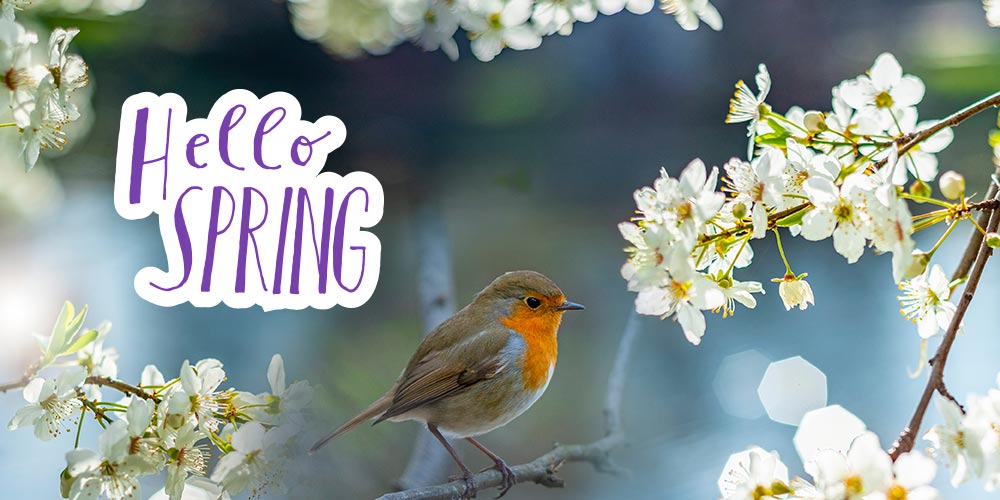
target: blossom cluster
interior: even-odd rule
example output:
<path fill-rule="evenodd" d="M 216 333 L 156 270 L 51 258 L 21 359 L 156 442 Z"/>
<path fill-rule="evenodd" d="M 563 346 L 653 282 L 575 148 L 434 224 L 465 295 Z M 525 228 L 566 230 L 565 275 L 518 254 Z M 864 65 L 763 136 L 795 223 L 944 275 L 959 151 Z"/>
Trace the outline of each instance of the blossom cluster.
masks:
<path fill-rule="evenodd" d="M 952 485 L 957 486 L 975 477 L 983 479 L 986 491 L 994 491 L 1000 484 L 1000 440 L 997 433 L 1000 428 L 1000 375 L 998 375 L 996 387 L 988 391 L 985 396 L 977 395 L 970 396 L 963 409 L 954 401 L 943 396 L 937 395 L 934 403 L 942 417 L 942 422 L 929 430 L 923 437 L 931 443 L 933 453 L 945 461 L 947 468 L 952 472 Z"/>
<path fill-rule="evenodd" d="M 12 2 L 0 3 L 0 70 L 7 92 L 6 97 L 12 121 L 0 125 L 14 127 L 20 133 L 21 153 L 26 169 L 30 170 L 37 163 L 40 152 L 49 149 L 62 149 L 66 143 L 65 126 L 80 119 L 80 108 L 71 97 L 88 83 L 87 65 L 79 55 L 68 53 L 69 45 L 80 30 L 56 28 L 50 34 L 47 46 L 43 51 L 37 34 L 27 29 L 15 20 L 16 10 L 22 10 L 29 2 Z"/>
<path fill-rule="evenodd" d="M 941 498 L 937 490 L 930 484 L 936 476 L 937 466 L 934 460 L 917 451 L 902 454 L 894 462 L 882 447 L 877 436 L 866 429 L 859 419 L 839 406 L 832 406 L 812 411 L 814 415 L 824 414 L 822 418 L 810 419 L 807 413 L 795 436 L 796 448 L 805 470 L 811 479 L 796 477 L 790 480 L 788 469 L 776 452 L 753 447 L 731 456 L 719 480 L 720 493 L 724 500 L 797 499 L 818 500 L 895 500 L 899 499 L 932 500 Z"/>
<path fill-rule="evenodd" d="M 305 39 L 317 41 L 335 54 L 345 57 L 357 57 L 366 53 L 378 55 L 387 53 L 406 40 L 427 51 L 441 50 L 452 60 L 457 60 L 459 51 L 455 36 L 460 28 L 469 35 L 473 56 L 482 61 L 492 61 L 505 47 L 517 50 L 535 49 L 540 45 L 543 37 L 555 34 L 570 35 L 576 22 L 587 23 L 595 20 L 599 14 L 612 15 L 625 10 L 637 14 L 645 14 L 653 9 L 655 0 L 289 0 L 289 6 L 296 31 Z M 674 17 L 685 30 L 696 30 L 702 21 L 716 31 L 722 29 L 722 17 L 709 0 L 661 0 L 661 9 Z"/>
<path fill-rule="evenodd" d="M 77 432 L 76 445 L 66 455 L 67 466 L 60 476 L 62 496 L 73 500 L 101 498 L 112 500 L 143 497 L 139 494 L 139 477 L 165 473 L 165 487 L 153 497 L 181 499 L 186 487 L 220 498 L 248 489 L 257 494 L 268 489 L 282 489 L 281 472 L 297 443 L 312 396 L 312 389 L 307 381 L 287 383 L 282 356 L 274 355 L 266 372 L 271 391 L 260 394 L 221 388 L 226 376 L 222 363 L 214 359 L 183 363 L 176 377 L 168 378 L 154 365 L 145 366 L 139 384 L 133 386 L 117 379 L 118 352 L 103 346 L 111 325 L 107 322 L 95 329 L 83 330 L 86 307 L 78 315 L 67 301 L 43 349 L 42 355 L 22 391 L 27 405 L 17 411 L 7 426 L 11 430 L 32 427 L 37 438 L 47 442 L 65 433 Z M 97 451 L 78 447 L 86 413 L 90 412 L 103 428 Z M 62 370 L 53 376 L 37 376 L 42 369 L 58 366 Z M 110 390 L 125 395 L 113 401 L 102 394 Z M 212 471 L 208 470 L 214 456 L 218 458 Z"/>
<path fill-rule="evenodd" d="M 842 82 L 832 89 L 831 110 L 821 111 L 793 107 L 783 114 L 775 112 L 767 102 L 772 80 L 763 63 L 755 77 L 756 91 L 743 81 L 738 82 L 726 122 L 747 124 L 749 161 L 733 157 L 720 170 L 695 159 L 674 178 L 664 169 L 652 185 L 635 191 L 636 217 L 618 226 L 629 247 L 622 273 L 630 291 L 638 292 L 634 305 L 639 313 L 677 319 L 690 343 L 698 344 L 705 331 L 704 311 L 721 312 L 724 317 L 733 314 L 736 302 L 754 309 L 757 294 L 765 292 L 761 282 L 737 280 L 734 271 L 751 265 L 755 245 L 772 233 L 784 264 L 784 274 L 774 279 L 786 309 L 805 308 L 816 300 L 804 274 L 793 273 L 781 243 L 781 232 L 810 241 L 832 240 L 833 248 L 850 263 L 857 262 L 869 247 L 877 254 L 891 254 L 893 279 L 904 284 L 904 315 L 918 323 L 925 338 L 948 326 L 943 311 L 951 290 L 940 290 L 940 278 L 928 275 L 927 264 L 939 244 L 927 252 L 916 250 L 912 233 L 940 222 L 954 223 L 969 218 L 962 177 L 952 172 L 941 176 L 939 186 L 945 201 L 933 198 L 931 184 L 939 177 L 936 154 L 952 143 L 953 131 L 932 121 L 919 121 L 917 107 L 926 90 L 920 78 L 905 74 L 894 56 L 883 52 L 865 74 Z M 906 201 L 945 208 L 914 217 Z M 915 293 L 933 286 L 937 296 Z"/>

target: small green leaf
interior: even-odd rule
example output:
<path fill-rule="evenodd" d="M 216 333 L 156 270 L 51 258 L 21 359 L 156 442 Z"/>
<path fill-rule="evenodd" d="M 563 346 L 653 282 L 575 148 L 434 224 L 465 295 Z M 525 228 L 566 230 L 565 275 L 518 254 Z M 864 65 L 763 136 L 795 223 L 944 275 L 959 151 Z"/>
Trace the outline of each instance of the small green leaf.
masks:
<path fill-rule="evenodd" d="M 788 216 L 783 218 L 776 221 L 776 225 L 780 227 L 788 227 L 796 225 L 801 223 L 805 213 L 809 211 L 806 209 L 802 209 Z"/>
<path fill-rule="evenodd" d="M 99 335 L 99 330 L 91 329 L 78 336 L 61 354 L 63 355 L 68 354 L 72 354 L 82 349 L 94 341 Z"/>
<path fill-rule="evenodd" d="M 785 146 L 790 135 L 786 131 L 779 133 L 770 133 L 757 136 L 755 141 L 760 144 L 781 147 Z"/>
<path fill-rule="evenodd" d="M 75 311 L 73 304 L 66 300 L 53 327 L 46 351 L 46 357 L 50 356 L 54 358 L 58 353 L 62 351 L 67 339 L 67 332 L 66 325 L 70 323 L 74 317 Z"/>
<path fill-rule="evenodd" d="M 776 120 L 770 117 L 766 120 L 768 124 L 775 133 L 781 133 L 779 134 L 789 135 L 787 129 Z"/>
<path fill-rule="evenodd" d="M 66 338 L 65 342 L 69 344 L 69 339 L 75 337 L 82 327 L 83 322 L 86 316 L 89 307 L 86 304 L 72 320 L 71 322 L 66 325 Z"/>

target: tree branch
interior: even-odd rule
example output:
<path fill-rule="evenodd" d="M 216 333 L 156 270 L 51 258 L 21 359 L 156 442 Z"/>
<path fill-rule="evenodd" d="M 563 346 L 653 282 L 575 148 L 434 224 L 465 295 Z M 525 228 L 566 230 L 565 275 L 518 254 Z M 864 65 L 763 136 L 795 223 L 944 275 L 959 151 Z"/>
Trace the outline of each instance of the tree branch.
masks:
<path fill-rule="evenodd" d="M 945 118 L 940 120 L 930 127 L 922 130 L 918 132 L 901 137 L 896 141 L 903 140 L 903 145 L 898 148 L 898 155 L 901 157 L 918 144 L 945 128 L 955 126 L 961 123 L 975 115 L 987 109 L 1000 106 L 1000 92 L 996 92 L 967 107 L 952 114 Z M 874 168 L 877 169 L 885 165 L 887 159 L 883 159 L 874 163 Z"/>
<path fill-rule="evenodd" d="M 159 403 L 160 399 L 159 397 L 140 388 L 119 380 L 108 377 L 90 376 L 85 379 L 84 384 L 96 385 L 115 389 L 124 394 L 128 395 L 132 395 Z M 20 380 L 0 384 L 0 393 L 5 393 L 11 390 L 19 389 L 25 387 L 37 374 L 37 369 L 34 365 L 27 370 Z"/>
<path fill-rule="evenodd" d="M 987 261 L 993 252 L 992 248 L 986 245 L 978 231 L 974 230 L 964 254 L 957 267 L 954 276 L 960 279 L 968 274 L 968 280 L 964 288 L 953 318 L 935 355 L 929 361 L 932 367 L 926 386 L 908 425 L 888 452 L 894 461 L 902 454 L 912 450 L 924 416 L 935 391 L 954 400 L 944 385 L 943 373 L 947 359 L 963 319 L 977 288 Z M 995 232 L 1000 224 L 1000 211 L 992 210 L 980 214 L 980 221 L 987 218 L 986 232 Z M 997 187 L 991 183 L 989 194 L 991 199 L 997 199 Z M 996 97 L 1000 101 L 1000 93 Z M 996 171 L 1000 175 L 1000 167 Z"/>
<path fill-rule="evenodd" d="M 153 394 L 149 393 L 138 387 L 129 384 L 123 381 L 107 377 L 91 376 L 86 378 L 85 383 L 88 384 L 101 386 L 115 389 L 124 394 L 138 397 L 158 403 L 160 402 L 160 398 Z"/>
<path fill-rule="evenodd" d="M 32 377 L 24 376 L 22 379 L 2 384 L 0 384 L 0 393 L 5 393 L 12 390 L 20 389 L 26 386 L 30 381 Z"/>
<path fill-rule="evenodd" d="M 589 444 L 573 445 L 558 445 L 551 451 L 528 463 L 512 467 L 516 483 L 534 483 L 549 487 L 562 487 L 564 482 L 556 473 L 565 462 L 589 462 L 600 472 L 618 473 L 622 470 L 611 461 L 610 454 L 624 445 L 625 439 L 621 409 L 630 356 L 636 338 L 639 332 L 639 315 L 632 311 L 624 330 L 609 376 L 604 412 L 605 424 L 605 436 Z M 460 497 L 464 491 L 464 481 L 455 481 L 450 483 L 390 493 L 382 496 L 376 500 L 448 500 Z M 482 489 L 500 486 L 504 480 L 498 470 L 491 469 L 475 475 L 475 481 Z"/>
<path fill-rule="evenodd" d="M 418 261 L 417 278 L 417 291 L 424 335 L 449 318 L 455 311 L 451 256 L 445 222 L 439 208 L 425 201 L 418 201 L 413 211 L 413 229 Z M 421 429 L 418 435 L 406 467 L 397 482 L 399 489 L 409 489 L 436 483 L 446 477 L 451 464 L 451 459 L 437 440 L 425 429 Z"/>

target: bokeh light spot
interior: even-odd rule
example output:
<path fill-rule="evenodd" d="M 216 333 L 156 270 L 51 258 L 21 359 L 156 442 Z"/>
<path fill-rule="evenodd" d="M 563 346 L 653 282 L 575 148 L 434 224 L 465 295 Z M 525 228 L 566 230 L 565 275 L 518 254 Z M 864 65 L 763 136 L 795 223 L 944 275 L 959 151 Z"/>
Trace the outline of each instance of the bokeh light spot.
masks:
<path fill-rule="evenodd" d="M 757 350 L 752 349 L 730 355 L 724 358 L 720 364 L 713 382 L 713 389 L 722 408 L 729 415 L 747 419 L 756 419 L 764 414 L 764 409 L 759 400 L 756 393 L 757 382 L 765 372 L 771 360 Z"/>
<path fill-rule="evenodd" d="M 767 369 L 758 388 L 758 395 L 769 417 L 776 422 L 792 425 L 798 425 L 803 416 L 809 411 L 826 406 L 827 400 L 827 382 L 825 374 L 809 362 L 798 356 L 772 363 Z"/>

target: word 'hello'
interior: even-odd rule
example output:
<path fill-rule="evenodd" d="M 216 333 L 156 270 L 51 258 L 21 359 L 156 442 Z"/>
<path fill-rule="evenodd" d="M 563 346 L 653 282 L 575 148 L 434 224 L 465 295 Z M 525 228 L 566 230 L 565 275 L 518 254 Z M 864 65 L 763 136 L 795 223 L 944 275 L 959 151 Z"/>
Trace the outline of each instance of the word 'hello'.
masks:
<path fill-rule="evenodd" d="M 167 260 L 167 271 L 148 266 L 137 273 L 134 282 L 137 293 L 146 300 L 165 307 L 187 302 L 205 308 L 222 303 L 241 309 L 257 304 L 266 310 L 362 306 L 371 296 L 378 280 L 381 248 L 378 237 L 361 229 L 373 227 L 382 218 L 384 197 L 380 183 L 369 173 L 354 172 L 344 176 L 321 171 L 328 155 L 344 143 L 347 131 L 341 120 L 329 115 L 312 122 L 302 120 L 299 102 L 288 93 L 273 93 L 259 99 L 247 90 L 234 90 L 220 97 L 206 118 L 187 120 L 187 103 L 177 94 L 138 93 L 123 104 L 116 165 L 114 196 L 116 211 L 126 219 L 141 219 L 157 212 Z"/>

